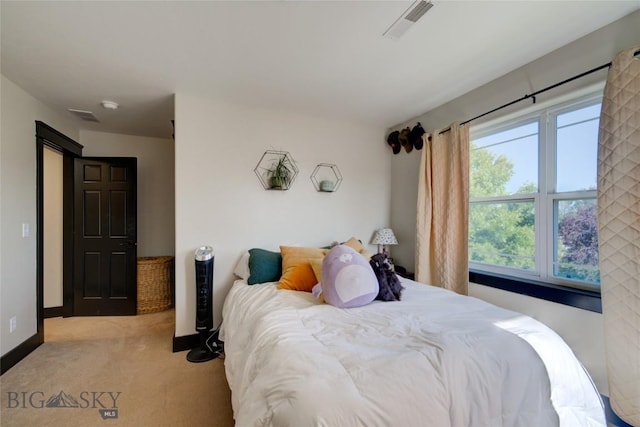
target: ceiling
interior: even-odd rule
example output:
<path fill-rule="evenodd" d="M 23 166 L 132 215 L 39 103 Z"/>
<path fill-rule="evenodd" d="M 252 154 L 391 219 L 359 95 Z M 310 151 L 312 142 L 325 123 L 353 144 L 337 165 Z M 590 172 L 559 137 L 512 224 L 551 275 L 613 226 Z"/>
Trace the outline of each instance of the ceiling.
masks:
<path fill-rule="evenodd" d="M 3 75 L 52 108 L 76 120 L 80 129 L 170 138 L 173 113 L 173 94 L 182 92 L 233 103 L 340 118 L 389 127 L 409 119 L 438 106 L 624 16 L 640 8 L 640 1 L 440 1 L 397 41 L 381 35 L 413 2 L 409 1 L 284 1 L 277 2 L 103 1 L 72 2 L 60 1 L 29 2 L 3 0 L 0 4 L 1 70 Z M 82 122 L 68 112 L 69 108 L 92 111 L 101 123 Z M 121 104 L 118 111 L 102 109 L 100 101 L 107 99 Z"/>

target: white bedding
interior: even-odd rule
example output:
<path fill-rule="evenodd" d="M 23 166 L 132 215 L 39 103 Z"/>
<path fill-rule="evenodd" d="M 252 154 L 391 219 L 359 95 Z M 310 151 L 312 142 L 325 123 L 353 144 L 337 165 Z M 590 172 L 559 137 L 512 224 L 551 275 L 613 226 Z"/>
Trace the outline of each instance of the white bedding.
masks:
<path fill-rule="evenodd" d="M 405 289 L 401 302 L 374 302 L 364 307 L 343 309 L 320 303 L 309 293 L 277 289 L 275 283 L 248 286 L 243 280 L 234 284 L 224 303 L 221 336 L 225 343 L 225 368 L 231 391 L 236 426 L 504 426 L 606 426 L 600 396 L 587 373 L 561 338 L 546 326 L 521 314 L 505 310 L 479 300 L 403 279 Z"/>

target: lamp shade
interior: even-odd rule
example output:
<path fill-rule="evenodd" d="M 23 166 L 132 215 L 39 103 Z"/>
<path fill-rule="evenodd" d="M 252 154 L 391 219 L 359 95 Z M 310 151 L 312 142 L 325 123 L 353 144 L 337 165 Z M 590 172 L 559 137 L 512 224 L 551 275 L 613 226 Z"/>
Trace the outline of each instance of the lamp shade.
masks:
<path fill-rule="evenodd" d="M 392 229 L 388 228 L 383 228 L 376 231 L 370 243 L 380 245 L 397 245 L 398 242 L 394 234 Z"/>

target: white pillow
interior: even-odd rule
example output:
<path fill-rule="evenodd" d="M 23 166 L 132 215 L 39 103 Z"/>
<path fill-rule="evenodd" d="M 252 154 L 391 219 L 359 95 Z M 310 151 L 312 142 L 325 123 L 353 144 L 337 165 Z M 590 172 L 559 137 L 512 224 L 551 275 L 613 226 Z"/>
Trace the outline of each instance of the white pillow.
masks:
<path fill-rule="evenodd" d="M 250 255 L 248 251 L 245 251 L 237 263 L 234 269 L 233 273 L 240 278 L 246 280 L 250 277 L 249 260 Z"/>

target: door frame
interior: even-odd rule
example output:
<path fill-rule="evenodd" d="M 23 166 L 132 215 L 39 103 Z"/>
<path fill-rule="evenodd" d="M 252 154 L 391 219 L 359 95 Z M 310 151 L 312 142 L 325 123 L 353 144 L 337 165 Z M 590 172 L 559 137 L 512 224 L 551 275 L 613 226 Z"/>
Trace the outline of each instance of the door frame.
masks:
<path fill-rule="evenodd" d="M 63 157 L 63 290 L 63 317 L 73 316 L 73 180 L 74 158 L 82 156 L 83 146 L 41 121 L 36 121 L 36 183 L 37 237 L 36 241 L 37 251 L 36 286 L 37 310 L 37 332 L 39 343 L 44 342 L 44 296 L 43 273 L 44 267 L 43 258 L 44 248 L 43 244 L 44 238 L 44 145 L 61 153 Z"/>

